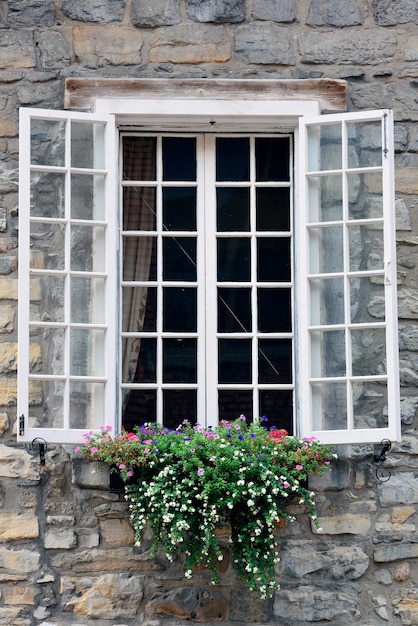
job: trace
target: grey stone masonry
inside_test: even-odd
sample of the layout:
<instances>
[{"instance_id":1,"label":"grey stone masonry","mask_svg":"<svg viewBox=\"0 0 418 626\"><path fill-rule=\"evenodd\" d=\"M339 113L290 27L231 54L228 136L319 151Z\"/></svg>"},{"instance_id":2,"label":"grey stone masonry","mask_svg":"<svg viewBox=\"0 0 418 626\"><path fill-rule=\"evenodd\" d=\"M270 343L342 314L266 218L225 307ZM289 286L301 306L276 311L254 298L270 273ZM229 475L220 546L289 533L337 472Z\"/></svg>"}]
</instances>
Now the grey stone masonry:
<instances>
[{"instance_id":1,"label":"grey stone masonry","mask_svg":"<svg viewBox=\"0 0 418 626\"><path fill-rule=\"evenodd\" d=\"M312 624L370 626L418 626L418 29L418 0L0 0L0 626L175 626L194 621L241 626L308 626ZM185 580L182 559L171 562L162 554L152 552L152 536L148 530L141 546L135 546L128 506L122 495L108 492L109 470L79 460L70 445L48 445L44 467L34 446L17 443L18 294L19 107L64 108L65 87L85 77L94 85L101 79L126 80L163 79L173 85L173 97L179 98L177 81L247 80L254 83L254 98L261 96L256 87L271 79L306 83L346 81L348 111L393 108L395 121L395 202L398 267L398 300L402 439L393 443L385 461L383 479L379 480L374 459L381 445L338 446L339 457L328 476L309 480L309 488L315 491L320 530L313 527L299 502L288 505L296 520L276 530L281 559L274 570L280 587L271 601L262 601L237 579L227 537L222 539L225 557L218 587L211 585L208 571L197 571L191 581ZM383 297L377 294L369 303L369 312L378 325L383 319ZM30 358L33 369L40 363L36 344L32 343ZM163 613L163 594L167 594L168 615ZM194 85L194 99L199 100L199 86ZM351 307L359 305L353 295ZM388 419L384 409L378 417Z\"/></svg>"}]
</instances>

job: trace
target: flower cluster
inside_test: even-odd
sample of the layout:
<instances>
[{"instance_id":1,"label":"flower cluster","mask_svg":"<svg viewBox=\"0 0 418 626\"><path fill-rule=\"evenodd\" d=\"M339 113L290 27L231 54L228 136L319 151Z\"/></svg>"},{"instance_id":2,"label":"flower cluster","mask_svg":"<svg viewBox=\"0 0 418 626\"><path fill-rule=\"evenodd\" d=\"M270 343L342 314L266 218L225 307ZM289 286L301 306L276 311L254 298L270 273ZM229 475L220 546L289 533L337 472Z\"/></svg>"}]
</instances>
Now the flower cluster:
<instances>
[{"instance_id":1,"label":"flower cluster","mask_svg":"<svg viewBox=\"0 0 418 626\"><path fill-rule=\"evenodd\" d=\"M160 544L169 559L179 552L186 554L186 576L190 577L196 564L211 568L213 582L217 582L217 564L223 557L214 529L222 519L231 526L231 547L237 572L251 588L267 598L275 587L274 565L278 560L275 527L281 519L293 519L285 506L291 501L304 504L315 524L317 519L312 493L305 486L309 475L320 475L329 468L333 457L332 451L314 439L298 439L288 435L284 429L268 428L260 424L246 424L245 416L233 422L222 421L216 428L205 428L185 422L174 431L155 424L147 424L112 438L110 427L104 427L99 434L89 433L79 451L93 461L100 461L118 468L125 481L125 492L138 545L146 524L153 530L156 550ZM133 480L134 473L139 476Z\"/></svg>"}]
</instances>

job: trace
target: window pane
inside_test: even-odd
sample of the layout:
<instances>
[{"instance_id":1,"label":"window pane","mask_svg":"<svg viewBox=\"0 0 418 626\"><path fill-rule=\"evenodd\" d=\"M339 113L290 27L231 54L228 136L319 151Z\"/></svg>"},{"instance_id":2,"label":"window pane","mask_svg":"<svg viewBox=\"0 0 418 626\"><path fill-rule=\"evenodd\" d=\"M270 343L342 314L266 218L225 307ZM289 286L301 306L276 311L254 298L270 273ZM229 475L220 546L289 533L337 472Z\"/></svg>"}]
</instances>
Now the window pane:
<instances>
[{"instance_id":1,"label":"window pane","mask_svg":"<svg viewBox=\"0 0 418 626\"><path fill-rule=\"evenodd\" d=\"M65 164L65 131L66 123L63 121L31 119L31 164L35 165L54 166L63 167Z\"/></svg>"},{"instance_id":2,"label":"window pane","mask_svg":"<svg viewBox=\"0 0 418 626\"><path fill-rule=\"evenodd\" d=\"M310 332L312 362L311 363L311 376L316 378L323 377L329 377L346 376L345 332L344 330L336 330L338 331Z\"/></svg>"},{"instance_id":3,"label":"window pane","mask_svg":"<svg viewBox=\"0 0 418 626\"><path fill-rule=\"evenodd\" d=\"M216 180L221 182L224 181L249 181L250 163L250 145L249 138L218 138L216 140Z\"/></svg>"},{"instance_id":4,"label":"window pane","mask_svg":"<svg viewBox=\"0 0 418 626\"><path fill-rule=\"evenodd\" d=\"M259 383L280 384L292 383L292 341L289 339L260 339L258 343L258 361Z\"/></svg>"},{"instance_id":5,"label":"window pane","mask_svg":"<svg viewBox=\"0 0 418 626\"><path fill-rule=\"evenodd\" d=\"M163 229L170 231L177 230L196 231L196 187L172 188L164 187L162 191L163 197Z\"/></svg>"},{"instance_id":6,"label":"window pane","mask_svg":"<svg viewBox=\"0 0 418 626\"><path fill-rule=\"evenodd\" d=\"M317 177L313 176L308 178L309 214L309 222L321 222L339 220L343 219L342 196L342 174L336 174L334 175L330 174L326 176Z\"/></svg>"},{"instance_id":7,"label":"window pane","mask_svg":"<svg viewBox=\"0 0 418 626\"><path fill-rule=\"evenodd\" d=\"M257 250L258 254L257 259L258 264L257 271L257 277L260 282L275 281L275 282L290 281L291 275L290 237L278 237L276 238L265 237L257 239Z\"/></svg>"},{"instance_id":8,"label":"window pane","mask_svg":"<svg viewBox=\"0 0 418 626\"><path fill-rule=\"evenodd\" d=\"M285 137L276 137L274 138L256 138L255 143L256 167L256 180L261 182L268 181L289 181L289 138Z\"/></svg>"},{"instance_id":9,"label":"window pane","mask_svg":"<svg viewBox=\"0 0 418 626\"><path fill-rule=\"evenodd\" d=\"M196 239L183 237L163 237L163 280L196 281L197 270L196 249Z\"/></svg>"},{"instance_id":10,"label":"window pane","mask_svg":"<svg viewBox=\"0 0 418 626\"><path fill-rule=\"evenodd\" d=\"M163 339L163 383L193 383L197 382L197 339Z\"/></svg>"},{"instance_id":11,"label":"window pane","mask_svg":"<svg viewBox=\"0 0 418 626\"><path fill-rule=\"evenodd\" d=\"M261 289L257 289L258 317L258 328L259 332L286 332L291 331L292 327L291 306L291 290L286 288L278 289Z\"/></svg>"},{"instance_id":12,"label":"window pane","mask_svg":"<svg viewBox=\"0 0 418 626\"><path fill-rule=\"evenodd\" d=\"M310 316L310 324L317 325L343 324L345 320L344 299L344 279L339 278L333 279L314 279L310 281L310 293L311 299Z\"/></svg>"},{"instance_id":13,"label":"window pane","mask_svg":"<svg viewBox=\"0 0 418 626\"><path fill-rule=\"evenodd\" d=\"M353 356L353 376L362 376L385 375L387 372L386 349L385 329L368 329L364 330L357 330L353 329L351 332L352 352Z\"/></svg>"},{"instance_id":14,"label":"window pane","mask_svg":"<svg viewBox=\"0 0 418 626\"><path fill-rule=\"evenodd\" d=\"M190 423L194 424L198 421L197 416L197 395L195 390L189 390L185 389L179 390L170 389L163 391L163 423L167 428L176 429L186 418Z\"/></svg>"},{"instance_id":15,"label":"window pane","mask_svg":"<svg viewBox=\"0 0 418 626\"><path fill-rule=\"evenodd\" d=\"M65 214L65 196L64 192L65 186L65 175L60 173L40 172L31 172L30 182L31 188L30 211L31 217L64 218Z\"/></svg>"},{"instance_id":16,"label":"window pane","mask_svg":"<svg viewBox=\"0 0 418 626\"><path fill-rule=\"evenodd\" d=\"M265 416L269 419L266 424L268 428L274 427L279 428L284 428L291 436L293 433L293 392L290 390L270 390L261 390L259 393L259 403L261 416Z\"/></svg>"},{"instance_id":17,"label":"window pane","mask_svg":"<svg viewBox=\"0 0 418 626\"><path fill-rule=\"evenodd\" d=\"M313 228L309 230L310 264L309 272L313 273L334 273L343 271L343 229L340 225L335 227Z\"/></svg>"},{"instance_id":18,"label":"window pane","mask_svg":"<svg viewBox=\"0 0 418 626\"><path fill-rule=\"evenodd\" d=\"M163 293L163 330L169 332L195 332L197 329L197 296L196 289L190 288L164 288Z\"/></svg>"},{"instance_id":19,"label":"window pane","mask_svg":"<svg viewBox=\"0 0 418 626\"><path fill-rule=\"evenodd\" d=\"M156 390L140 389L133 389L126 392L123 403L123 422L125 430L132 430L135 426L139 426L147 422L157 422L157 399Z\"/></svg>"},{"instance_id":20,"label":"window pane","mask_svg":"<svg viewBox=\"0 0 418 626\"><path fill-rule=\"evenodd\" d=\"M250 383L252 379L251 371L252 357L252 347L251 340L231 339L218 339L218 379L219 383Z\"/></svg>"},{"instance_id":21,"label":"window pane","mask_svg":"<svg viewBox=\"0 0 418 626\"><path fill-rule=\"evenodd\" d=\"M383 218L383 181L381 172L366 172L362 174L348 174L347 179L349 198L349 215L350 219L368 219Z\"/></svg>"},{"instance_id":22,"label":"window pane","mask_svg":"<svg viewBox=\"0 0 418 626\"><path fill-rule=\"evenodd\" d=\"M363 226L350 226L348 231L349 235L350 271L365 270L381 270L383 274L384 264L384 252L383 225L382 221L377 223L369 223ZM354 225L354 222L349 223Z\"/></svg>"},{"instance_id":23,"label":"window pane","mask_svg":"<svg viewBox=\"0 0 418 626\"><path fill-rule=\"evenodd\" d=\"M250 227L250 199L249 188L238 187L232 188L227 188L223 187L217 189L217 231L248 231Z\"/></svg>"},{"instance_id":24,"label":"window pane","mask_svg":"<svg viewBox=\"0 0 418 626\"><path fill-rule=\"evenodd\" d=\"M177 137L163 137L162 142L163 176L163 181L196 181L196 142L195 138Z\"/></svg>"},{"instance_id":25,"label":"window pane","mask_svg":"<svg viewBox=\"0 0 418 626\"><path fill-rule=\"evenodd\" d=\"M30 318L34 321L40 321L63 322L65 311L65 290L64 292L65 281L63 277L51 276L45 275L41 276L32 276L30 280Z\"/></svg>"},{"instance_id":26,"label":"window pane","mask_svg":"<svg viewBox=\"0 0 418 626\"><path fill-rule=\"evenodd\" d=\"M70 404L69 411L70 421L69 428L97 429L103 424L102 417L105 411L104 401L105 395L104 383L92 383L70 382L70 392L69 390Z\"/></svg>"},{"instance_id":27,"label":"window pane","mask_svg":"<svg viewBox=\"0 0 418 626\"><path fill-rule=\"evenodd\" d=\"M309 171L320 171L337 169L341 169L342 165L342 127L339 122L338 124L329 124L308 128L308 142L311 148L308 153L308 165Z\"/></svg>"},{"instance_id":28,"label":"window pane","mask_svg":"<svg viewBox=\"0 0 418 626\"><path fill-rule=\"evenodd\" d=\"M312 384L312 404L313 430L346 430L348 426L347 417L347 394L346 383L331 382L329 383L316 383Z\"/></svg>"},{"instance_id":29,"label":"window pane","mask_svg":"<svg viewBox=\"0 0 418 626\"><path fill-rule=\"evenodd\" d=\"M378 283L378 278L372 279L368 277L363 278L354 278L350 279L350 309L351 321L354 323L372 322L376 320L381 321L385 321L385 288L382 277Z\"/></svg>"},{"instance_id":30,"label":"window pane","mask_svg":"<svg viewBox=\"0 0 418 626\"><path fill-rule=\"evenodd\" d=\"M123 180L151 181L156 179L156 137L147 137L125 136L123 139Z\"/></svg>"},{"instance_id":31,"label":"window pane","mask_svg":"<svg viewBox=\"0 0 418 626\"><path fill-rule=\"evenodd\" d=\"M380 120L378 121L372 121L350 122L347 125L347 130L349 142L348 163L348 168L382 166L382 128Z\"/></svg>"},{"instance_id":32,"label":"window pane","mask_svg":"<svg viewBox=\"0 0 418 626\"><path fill-rule=\"evenodd\" d=\"M71 304L71 322L76 323L105 323L105 280L101 278L83 278L73 276L70 285L71 296L70 300Z\"/></svg>"},{"instance_id":33,"label":"window pane","mask_svg":"<svg viewBox=\"0 0 418 626\"><path fill-rule=\"evenodd\" d=\"M64 354L65 344L65 334L63 329L59 328L38 329L32 328L30 337L29 356L29 366L31 374L54 375L63 375L65 372Z\"/></svg>"},{"instance_id":34,"label":"window pane","mask_svg":"<svg viewBox=\"0 0 418 626\"><path fill-rule=\"evenodd\" d=\"M106 259L105 252L105 228L100 226L94 227L78 225L71 225L71 270L76 271L89 271L104 272Z\"/></svg>"},{"instance_id":35,"label":"window pane","mask_svg":"<svg viewBox=\"0 0 418 626\"><path fill-rule=\"evenodd\" d=\"M250 261L251 257L250 246L250 240L246 238L219 238L217 243L218 253L218 281L224 282L227 281L250 281L251 273Z\"/></svg>"},{"instance_id":36,"label":"window pane","mask_svg":"<svg viewBox=\"0 0 418 626\"><path fill-rule=\"evenodd\" d=\"M40 223L31 223L30 227L31 231L31 248L32 252L30 261L32 267L40 267L48 270L64 270L65 266L64 254L65 252L65 238L63 229L60 224Z\"/></svg>"},{"instance_id":37,"label":"window pane","mask_svg":"<svg viewBox=\"0 0 418 626\"><path fill-rule=\"evenodd\" d=\"M354 428L383 428L387 427L387 417L388 395L387 384L383 381L377 381L375 382L365 382L353 383L354 419Z\"/></svg>"},{"instance_id":38,"label":"window pane","mask_svg":"<svg viewBox=\"0 0 418 626\"><path fill-rule=\"evenodd\" d=\"M123 230L155 231L156 227L156 189L153 187L123 187Z\"/></svg>"},{"instance_id":39,"label":"window pane","mask_svg":"<svg viewBox=\"0 0 418 626\"><path fill-rule=\"evenodd\" d=\"M256 227L258 231L290 231L290 193L288 188L267 188L263 187L256 190Z\"/></svg>"},{"instance_id":40,"label":"window pane","mask_svg":"<svg viewBox=\"0 0 418 626\"><path fill-rule=\"evenodd\" d=\"M122 347L123 351L123 378L122 382L126 383L129 382L152 383L156 382L156 360L157 340L154 338L134 337L136 338L124 338Z\"/></svg>"},{"instance_id":41,"label":"window pane","mask_svg":"<svg viewBox=\"0 0 418 626\"><path fill-rule=\"evenodd\" d=\"M123 295L122 306L122 332L152 332L156 330L157 318L157 289L149 287L138 287L130 288L123 288L122 297Z\"/></svg>"},{"instance_id":42,"label":"window pane","mask_svg":"<svg viewBox=\"0 0 418 626\"><path fill-rule=\"evenodd\" d=\"M95 135L100 132L102 125L78 122L73 120L71 123L71 166L79 168L88 168L93 169L96 165L95 160L101 158L95 149Z\"/></svg>"},{"instance_id":43,"label":"window pane","mask_svg":"<svg viewBox=\"0 0 418 626\"><path fill-rule=\"evenodd\" d=\"M141 237L123 237L123 280L128 281L155 281L157 276L157 237L148 236Z\"/></svg>"},{"instance_id":44,"label":"window pane","mask_svg":"<svg viewBox=\"0 0 418 626\"><path fill-rule=\"evenodd\" d=\"M105 332L102 330L76 329L72 328L70 334L70 351L71 355L70 374L76 376L104 376L106 368L105 365L105 356L103 351L104 347Z\"/></svg>"},{"instance_id":45,"label":"window pane","mask_svg":"<svg viewBox=\"0 0 418 626\"><path fill-rule=\"evenodd\" d=\"M241 415L245 415L247 419L247 423L253 421L253 392L250 390L220 390L218 393L218 399L219 421L224 420L232 421L236 419Z\"/></svg>"},{"instance_id":46,"label":"window pane","mask_svg":"<svg viewBox=\"0 0 418 626\"><path fill-rule=\"evenodd\" d=\"M62 401L64 395L64 384L62 381L32 380L29 386L29 426L43 428L64 428L64 422L63 413L64 405Z\"/></svg>"},{"instance_id":47,"label":"window pane","mask_svg":"<svg viewBox=\"0 0 418 626\"><path fill-rule=\"evenodd\" d=\"M102 196L105 182L104 176L94 175L73 174L71 177L71 217L74 219L84 219L88 220L95 219L104 219L104 216L99 213L102 209L101 194Z\"/></svg>"},{"instance_id":48,"label":"window pane","mask_svg":"<svg viewBox=\"0 0 418 626\"><path fill-rule=\"evenodd\" d=\"M252 327L251 314L251 289L222 288L218 288L218 332L250 332Z\"/></svg>"}]
</instances>

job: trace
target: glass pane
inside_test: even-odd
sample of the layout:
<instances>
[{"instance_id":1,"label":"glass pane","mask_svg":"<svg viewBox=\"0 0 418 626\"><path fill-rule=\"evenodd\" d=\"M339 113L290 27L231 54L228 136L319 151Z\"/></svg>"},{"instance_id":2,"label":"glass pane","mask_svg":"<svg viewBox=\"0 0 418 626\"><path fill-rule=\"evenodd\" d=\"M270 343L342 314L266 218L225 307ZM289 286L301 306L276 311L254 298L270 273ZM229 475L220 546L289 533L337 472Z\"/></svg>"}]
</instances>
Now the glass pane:
<instances>
[{"instance_id":1,"label":"glass pane","mask_svg":"<svg viewBox=\"0 0 418 626\"><path fill-rule=\"evenodd\" d=\"M136 338L123 338L123 371L122 382L126 383L128 382L151 383L156 382L156 360L157 340L153 338L134 337Z\"/></svg>"},{"instance_id":2,"label":"glass pane","mask_svg":"<svg viewBox=\"0 0 418 626\"><path fill-rule=\"evenodd\" d=\"M196 281L197 277L196 252L196 247L197 243L196 238L176 237L163 237L163 280Z\"/></svg>"},{"instance_id":3,"label":"glass pane","mask_svg":"<svg viewBox=\"0 0 418 626\"><path fill-rule=\"evenodd\" d=\"M70 374L76 376L105 376L105 355L104 350L105 332L102 330L78 329L72 328L70 334L70 351L71 355Z\"/></svg>"},{"instance_id":4,"label":"glass pane","mask_svg":"<svg viewBox=\"0 0 418 626\"><path fill-rule=\"evenodd\" d=\"M320 222L340 220L343 218L342 197L342 178L341 174L329 174L329 175L318 177L309 177L308 182L309 208L309 221L314 222Z\"/></svg>"},{"instance_id":5,"label":"glass pane","mask_svg":"<svg viewBox=\"0 0 418 626\"><path fill-rule=\"evenodd\" d=\"M251 289L219 288L218 291L218 332L251 332L252 325L251 320Z\"/></svg>"},{"instance_id":6,"label":"glass pane","mask_svg":"<svg viewBox=\"0 0 418 626\"><path fill-rule=\"evenodd\" d=\"M308 128L308 140L309 144L308 159L308 167L309 171L322 171L338 169L342 169L342 150L341 146L342 138L342 128L340 123L336 124L329 124Z\"/></svg>"},{"instance_id":7,"label":"glass pane","mask_svg":"<svg viewBox=\"0 0 418 626\"><path fill-rule=\"evenodd\" d=\"M61 167L65 166L65 131L66 121L45 120L31 119L31 164L36 165L53 166L57 166Z\"/></svg>"},{"instance_id":8,"label":"glass pane","mask_svg":"<svg viewBox=\"0 0 418 626\"><path fill-rule=\"evenodd\" d=\"M348 196L349 204L349 215L350 219L358 219L379 218L383 218L383 185L381 172L368 172L364 173L353 173L347 175Z\"/></svg>"},{"instance_id":9,"label":"glass pane","mask_svg":"<svg viewBox=\"0 0 418 626\"><path fill-rule=\"evenodd\" d=\"M264 188L256 188L256 227L258 231L290 231L290 190L287 188Z\"/></svg>"},{"instance_id":10,"label":"glass pane","mask_svg":"<svg viewBox=\"0 0 418 626\"><path fill-rule=\"evenodd\" d=\"M163 390L163 423L167 428L176 429L186 418L190 423L194 424L198 421L197 416L197 394L196 390L189 390L185 389L179 390L175 389Z\"/></svg>"},{"instance_id":11,"label":"glass pane","mask_svg":"<svg viewBox=\"0 0 418 626\"><path fill-rule=\"evenodd\" d=\"M334 227L315 228L309 229L309 239L310 273L334 273L343 271L343 230L342 226L332 226Z\"/></svg>"},{"instance_id":12,"label":"glass pane","mask_svg":"<svg viewBox=\"0 0 418 626\"><path fill-rule=\"evenodd\" d=\"M178 187L174 188L164 187L162 191L163 203L163 230L174 231L196 231L196 187Z\"/></svg>"},{"instance_id":13,"label":"glass pane","mask_svg":"<svg viewBox=\"0 0 418 626\"><path fill-rule=\"evenodd\" d=\"M353 376L359 376L387 375L386 347L385 329L368 329L351 330L353 370Z\"/></svg>"},{"instance_id":14,"label":"glass pane","mask_svg":"<svg viewBox=\"0 0 418 626\"><path fill-rule=\"evenodd\" d=\"M385 319L385 289L383 279L380 282L380 284L368 277L362 278L354 278L350 279L350 304L351 322L358 323L372 322L377 320L383 322Z\"/></svg>"},{"instance_id":15,"label":"glass pane","mask_svg":"<svg viewBox=\"0 0 418 626\"><path fill-rule=\"evenodd\" d=\"M29 384L29 426L41 428L64 428L63 409L64 405L62 401L64 394L64 383L61 381L46 381L32 380Z\"/></svg>"},{"instance_id":16,"label":"glass pane","mask_svg":"<svg viewBox=\"0 0 418 626\"><path fill-rule=\"evenodd\" d=\"M289 138L284 137L255 138L255 144L256 166L256 180L261 182L274 181L289 181Z\"/></svg>"},{"instance_id":17,"label":"glass pane","mask_svg":"<svg viewBox=\"0 0 418 626\"><path fill-rule=\"evenodd\" d=\"M125 136L123 139L123 180L152 181L156 179L156 137L145 137Z\"/></svg>"},{"instance_id":18,"label":"glass pane","mask_svg":"<svg viewBox=\"0 0 418 626\"><path fill-rule=\"evenodd\" d=\"M246 238L239 238L219 238L217 242L218 256L218 269L217 271L218 281L249 281L251 277L251 272L250 261L251 257L250 246L250 239Z\"/></svg>"},{"instance_id":19,"label":"glass pane","mask_svg":"<svg viewBox=\"0 0 418 626\"><path fill-rule=\"evenodd\" d=\"M162 142L163 176L163 181L196 181L196 139L183 137L163 137Z\"/></svg>"},{"instance_id":20,"label":"glass pane","mask_svg":"<svg viewBox=\"0 0 418 626\"><path fill-rule=\"evenodd\" d=\"M261 282L276 281L274 282L290 281L291 277L291 266L290 237L279 237L273 238L267 237L257 238L257 279Z\"/></svg>"},{"instance_id":21,"label":"glass pane","mask_svg":"<svg viewBox=\"0 0 418 626\"><path fill-rule=\"evenodd\" d=\"M197 382L197 339L163 339L163 383L193 383Z\"/></svg>"},{"instance_id":22,"label":"glass pane","mask_svg":"<svg viewBox=\"0 0 418 626\"><path fill-rule=\"evenodd\" d=\"M314 383L312 386L312 406L313 426L314 430L346 430L348 426L347 417L347 392L345 383L332 382L328 383Z\"/></svg>"},{"instance_id":23,"label":"glass pane","mask_svg":"<svg viewBox=\"0 0 418 626\"><path fill-rule=\"evenodd\" d=\"M63 329L59 328L35 329L33 328L30 336L29 357L29 369L31 374L56 375L60 375L64 374L65 368L64 360L65 356L65 334Z\"/></svg>"},{"instance_id":24,"label":"glass pane","mask_svg":"<svg viewBox=\"0 0 418 626\"><path fill-rule=\"evenodd\" d=\"M251 383L252 379L251 371L252 359L251 340L243 339L218 339L218 377L219 383Z\"/></svg>"},{"instance_id":25,"label":"glass pane","mask_svg":"<svg viewBox=\"0 0 418 626\"><path fill-rule=\"evenodd\" d=\"M65 240L63 227L61 224L39 223L31 223L31 250L33 251L30 261L35 264L35 267L41 267L48 270L63 270L65 266L64 254L65 250Z\"/></svg>"},{"instance_id":26,"label":"glass pane","mask_svg":"<svg viewBox=\"0 0 418 626\"><path fill-rule=\"evenodd\" d=\"M157 422L157 411L156 413L157 402L156 389L148 390L132 389L127 391L123 401L123 420L124 428L129 431L133 430L134 426L139 426L147 422Z\"/></svg>"},{"instance_id":27,"label":"glass pane","mask_svg":"<svg viewBox=\"0 0 418 626\"><path fill-rule=\"evenodd\" d=\"M96 429L103 425L103 416L105 413L105 383L92 383L70 382L70 400L69 413L70 419L69 428Z\"/></svg>"},{"instance_id":28,"label":"glass pane","mask_svg":"<svg viewBox=\"0 0 418 626\"><path fill-rule=\"evenodd\" d=\"M245 415L247 419L247 423L253 421L253 392L250 390L220 390L218 393L218 401L219 421L224 420L233 421L239 418L240 415Z\"/></svg>"},{"instance_id":29,"label":"glass pane","mask_svg":"<svg viewBox=\"0 0 418 626\"><path fill-rule=\"evenodd\" d=\"M103 209L103 204L99 199L103 197L105 181L105 177L98 175L91 175L73 174L71 177L71 216L73 219L98 220L104 219L104 215L100 214Z\"/></svg>"},{"instance_id":30,"label":"glass pane","mask_svg":"<svg viewBox=\"0 0 418 626\"><path fill-rule=\"evenodd\" d=\"M174 288L164 288L163 293L163 330L169 332L195 332L197 329L197 290L192 288L172 287Z\"/></svg>"},{"instance_id":31,"label":"glass pane","mask_svg":"<svg viewBox=\"0 0 418 626\"><path fill-rule=\"evenodd\" d=\"M382 381L376 382L357 382L353 383L354 428L358 429L369 428L387 428L387 422L388 391L386 382Z\"/></svg>"},{"instance_id":32,"label":"glass pane","mask_svg":"<svg viewBox=\"0 0 418 626\"><path fill-rule=\"evenodd\" d=\"M348 168L382 166L382 129L380 121L368 121L354 122L348 122L347 126L350 148L348 152Z\"/></svg>"},{"instance_id":33,"label":"glass pane","mask_svg":"<svg viewBox=\"0 0 418 626\"><path fill-rule=\"evenodd\" d=\"M381 270L383 273L384 265L384 253L383 226L383 222L373 222L360 226L349 226L349 233L350 271L366 270Z\"/></svg>"},{"instance_id":34,"label":"glass pane","mask_svg":"<svg viewBox=\"0 0 418 626\"><path fill-rule=\"evenodd\" d=\"M71 225L71 271L89 271L104 272L106 264L105 245L105 227L95 227L76 225Z\"/></svg>"},{"instance_id":35,"label":"glass pane","mask_svg":"<svg viewBox=\"0 0 418 626\"><path fill-rule=\"evenodd\" d=\"M249 138L216 138L216 181L249 181L250 165L250 145Z\"/></svg>"},{"instance_id":36,"label":"glass pane","mask_svg":"<svg viewBox=\"0 0 418 626\"><path fill-rule=\"evenodd\" d=\"M70 286L71 296L71 322L76 323L105 323L105 280L101 278L90 278L72 277Z\"/></svg>"},{"instance_id":37,"label":"glass pane","mask_svg":"<svg viewBox=\"0 0 418 626\"><path fill-rule=\"evenodd\" d=\"M280 384L292 383L292 341L289 339L260 339L258 343L258 361L259 383Z\"/></svg>"},{"instance_id":38,"label":"glass pane","mask_svg":"<svg viewBox=\"0 0 418 626\"><path fill-rule=\"evenodd\" d=\"M310 324L317 325L343 324L345 320L344 301L344 280L340 278L325 279L324 280L316 279L310 281L310 299L311 303L310 310Z\"/></svg>"},{"instance_id":39,"label":"glass pane","mask_svg":"<svg viewBox=\"0 0 418 626\"><path fill-rule=\"evenodd\" d=\"M260 414L265 416L269 419L266 423L268 428L274 427L279 429L284 428L291 436L293 433L293 392L290 390L261 390L259 393L259 398Z\"/></svg>"},{"instance_id":40,"label":"glass pane","mask_svg":"<svg viewBox=\"0 0 418 626\"><path fill-rule=\"evenodd\" d=\"M95 153L97 153L94 148L95 142L95 130L99 131L97 125L95 124L72 121L71 124L71 166L79 168L95 168Z\"/></svg>"},{"instance_id":41,"label":"glass pane","mask_svg":"<svg viewBox=\"0 0 418 626\"><path fill-rule=\"evenodd\" d=\"M292 327L291 300L291 290L286 288L278 289L269 289L259 288L257 291L258 317L258 332L287 332L291 331Z\"/></svg>"},{"instance_id":42,"label":"glass pane","mask_svg":"<svg viewBox=\"0 0 418 626\"><path fill-rule=\"evenodd\" d=\"M125 287L122 292L122 332L152 332L156 330L157 308L157 289L149 287Z\"/></svg>"},{"instance_id":43,"label":"glass pane","mask_svg":"<svg viewBox=\"0 0 418 626\"><path fill-rule=\"evenodd\" d=\"M140 237L123 237L123 280L128 281L155 281L157 277L157 238L152 236L144 236Z\"/></svg>"},{"instance_id":44,"label":"glass pane","mask_svg":"<svg viewBox=\"0 0 418 626\"><path fill-rule=\"evenodd\" d=\"M345 330L323 331L325 332L315 331L310 333L311 347L311 376L315 378L345 376L346 372Z\"/></svg>"},{"instance_id":45,"label":"glass pane","mask_svg":"<svg viewBox=\"0 0 418 626\"><path fill-rule=\"evenodd\" d=\"M30 319L34 321L43 321L60 322L64 321L64 315L65 311L64 302L64 289L65 281L63 277L51 276L45 275L43 276L32 276L30 279Z\"/></svg>"},{"instance_id":46,"label":"glass pane","mask_svg":"<svg viewBox=\"0 0 418 626\"><path fill-rule=\"evenodd\" d=\"M63 218L65 215L65 174L46 172L31 172L30 179L31 190L30 211L31 217Z\"/></svg>"},{"instance_id":47,"label":"glass pane","mask_svg":"<svg viewBox=\"0 0 418 626\"><path fill-rule=\"evenodd\" d=\"M250 199L249 188L239 187L231 188L224 187L216 189L217 199L217 231L249 231L250 227Z\"/></svg>"},{"instance_id":48,"label":"glass pane","mask_svg":"<svg viewBox=\"0 0 418 626\"><path fill-rule=\"evenodd\" d=\"M156 231L156 189L153 187L123 187L123 230Z\"/></svg>"}]
</instances>

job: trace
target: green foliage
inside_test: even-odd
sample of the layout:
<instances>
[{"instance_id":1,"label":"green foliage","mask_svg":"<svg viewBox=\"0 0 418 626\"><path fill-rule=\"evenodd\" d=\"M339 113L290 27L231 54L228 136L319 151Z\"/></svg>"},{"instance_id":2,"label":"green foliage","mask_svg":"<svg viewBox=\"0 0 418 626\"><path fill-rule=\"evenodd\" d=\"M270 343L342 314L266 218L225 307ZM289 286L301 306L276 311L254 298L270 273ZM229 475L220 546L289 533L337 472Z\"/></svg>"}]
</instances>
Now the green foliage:
<instances>
[{"instance_id":1,"label":"green foliage","mask_svg":"<svg viewBox=\"0 0 418 626\"><path fill-rule=\"evenodd\" d=\"M287 502L295 500L305 506L313 521L317 523L313 494L304 486L309 475L320 475L329 469L333 455L331 450L314 439L298 439L287 435L286 431L277 429L268 430L259 424L247 425L243 416L231 423L224 421L216 428L205 428L185 422L175 431L155 424L145 424L131 433L125 432L112 438L109 427L103 427L100 434L87 433L85 444L77 449L86 457L118 468L125 481L125 494L128 501L137 544L139 544L146 524L153 530L156 552L160 544L169 559L181 551L186 554L185 576L190 577L196 564L211 568L213 582L218 582L217 565L223 556L214 531L218 523L223 520L231 526L231 547L235 566L241 578L263 597L269 597L276 586L274 568L278 560L275 527L281 519L294 519L287 511ZM139 479L131 483L134 472L139 469Z\"/></svg>"}]
</instances>

